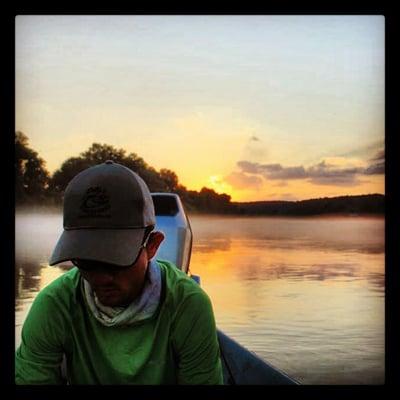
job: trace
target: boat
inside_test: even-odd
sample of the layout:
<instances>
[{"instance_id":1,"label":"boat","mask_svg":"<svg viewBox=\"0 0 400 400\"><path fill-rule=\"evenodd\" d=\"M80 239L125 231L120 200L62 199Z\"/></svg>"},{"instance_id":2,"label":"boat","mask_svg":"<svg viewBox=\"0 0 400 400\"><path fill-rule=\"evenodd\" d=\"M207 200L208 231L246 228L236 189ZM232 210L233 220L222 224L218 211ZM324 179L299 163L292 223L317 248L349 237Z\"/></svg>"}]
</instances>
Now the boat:
<instances>
[{"instance_id":1,"label":"boat","mask_svg":"<svg viewBox=\"0 0 400 400\"><path fill-rule=\"evenodd\" d=\"M193 234L189 220L178 194L157 192L152 194L156 217L156 224L155 229L163 232L166 236L157 253L157 258L171 261L200 285L200 276L192 274L189 269L193 240ZM231 385L299 385L297 381L240 344L217 328L218 339L220 347L224 379L224 384Z\"/></svg>"}]
</instances>

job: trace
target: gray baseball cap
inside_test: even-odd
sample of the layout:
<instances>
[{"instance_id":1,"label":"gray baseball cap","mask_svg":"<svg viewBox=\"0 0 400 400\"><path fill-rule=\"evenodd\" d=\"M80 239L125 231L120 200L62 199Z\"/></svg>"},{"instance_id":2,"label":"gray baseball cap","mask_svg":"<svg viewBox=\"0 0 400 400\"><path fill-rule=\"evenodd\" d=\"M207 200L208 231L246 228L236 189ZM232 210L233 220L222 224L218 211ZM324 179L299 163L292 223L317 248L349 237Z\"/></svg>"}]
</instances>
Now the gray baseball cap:
<instances>
[{"instance_id":1,"label":"gray baseball cap","mask_svg":"<svg viewBox=\"0 0 400 400\"><path fill-rule=\"evenodd\" d=\"M124 266L132 264L139 252L144 236L146 227L156 224L153 201L149 189L141 177L128 168L111 160L89 168L76 175L70 182L65 190L64 201L63 224L64 230L59 239L50 258L49 264L54 265L63 261L75 259L91 260Z\"/></svg>"}]
</instances>

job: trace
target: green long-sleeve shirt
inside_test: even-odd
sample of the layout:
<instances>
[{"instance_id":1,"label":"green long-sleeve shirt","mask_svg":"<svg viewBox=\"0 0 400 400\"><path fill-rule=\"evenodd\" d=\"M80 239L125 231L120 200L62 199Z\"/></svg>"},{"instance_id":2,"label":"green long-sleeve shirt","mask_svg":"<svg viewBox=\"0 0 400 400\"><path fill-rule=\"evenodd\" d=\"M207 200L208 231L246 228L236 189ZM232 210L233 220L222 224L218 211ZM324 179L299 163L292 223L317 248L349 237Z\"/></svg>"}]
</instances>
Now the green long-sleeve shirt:
<instances>
[{"instance_id":1,"label":"green long-sleeve shirt","mask_svg":"<svg viewBox=\"0 0 400 400\"><path fill-rule=\"evenodd\" d=\"M103 325L93 316L86 303L80 284L81 276L77 268L71 269L40 291L32 305L23 327L21 344L16 352L16 364L15 379L17 384L62 384L60 366L64 353L67 360L68 381L72 384L223 384L223 379L219 348L213 311L209 297L196 283L170 263L158 260L162 273L163 287L160 305L153 318L127 326L108 327Z\"/></svg>"}]
</instances>

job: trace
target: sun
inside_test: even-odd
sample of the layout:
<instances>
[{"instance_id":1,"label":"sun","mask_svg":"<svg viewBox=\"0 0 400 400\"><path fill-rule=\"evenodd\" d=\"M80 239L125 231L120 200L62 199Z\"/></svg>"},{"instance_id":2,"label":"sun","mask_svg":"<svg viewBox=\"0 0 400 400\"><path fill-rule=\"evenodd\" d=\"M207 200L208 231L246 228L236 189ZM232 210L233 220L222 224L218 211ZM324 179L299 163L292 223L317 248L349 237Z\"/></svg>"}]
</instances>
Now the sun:
<instances>
[{"instance_id":1,"label":"sun","mask_svg":"<svg viewBox=\"0 0 400 400\"><path fill-rule=\"evenodd\" d=\"M207 186L208 186L216 192L220 194L224 193L229 195L232 196L232 190L233 192L231 185L230 185L223 181L223 178L219 175L210 175L207 181Z\"/></svg>"}]
</instances>

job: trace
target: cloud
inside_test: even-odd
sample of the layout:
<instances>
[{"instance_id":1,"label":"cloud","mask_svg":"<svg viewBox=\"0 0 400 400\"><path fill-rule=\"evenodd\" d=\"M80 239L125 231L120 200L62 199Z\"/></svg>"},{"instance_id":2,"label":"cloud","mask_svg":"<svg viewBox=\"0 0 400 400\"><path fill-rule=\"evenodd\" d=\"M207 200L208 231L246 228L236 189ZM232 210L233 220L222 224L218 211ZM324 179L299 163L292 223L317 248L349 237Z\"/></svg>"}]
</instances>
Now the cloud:
<instances>
[{"instance_id":1,"label":"cloud","mask_svg":"<svg viewBox=\"0 0 400 400\"><path fill-rule=\"evenodd\" d=\"M258 169L259 164L258 163L254 163L247 161L240 161L236 164L241 168L242 172L249 173L258 174L259 172L259 167Z\"/></svg>"},{"instance_id":2,"label":"cloud","mask_svg":"<svg viewBox=\"0 0 400 400\"><path fill-rule=\"evenodd\" d=\"M385 154L380 150L373 159L369 160L370 164L366 166L359 163L352 164L350 161L343 158L331 158L306 168L302 165L298 166L283 166L277 163L273 164L262 164L243 160L236 163L243 173L249 173L255 176L260 176L268 180L278 180L282 181L289 180L308 180L312 183L320 185L356 186L361 183L359 176L384 174L384 162L382 158Z\"/></svg>"},{"instance_id":3,"label":"cloud","mask_svg":"<svg viewBox=\"0 0 400 400\"><path fill-rule=\"evenodd\" d=\"M375 175L384 174L385 172L385 162L383 161L382 161L372 164L365 169L364 174L367 175Z\"/></svg>"},{"instance_id":4,"label":"cloud","mask_svg":"<svg viewBox=\"0 0 400 400\"><path fill-rule=\"evenodd\" d=\"M385 172L385 149L380 148L373 157L369 159L370 163L370 164L365 170L365 175L375 175L384 174Z\"/></svg>"},{"instance_id":5,"label":"cloud","mask_svg":"<svg viewBox=\"0 0 400 400\"><path fill-rule=\"evenodd\" d=\"M250 136L243 150L243 155L241 156L248 159L257 160L262 160L266 158L267 154L267 150L261 139L257 136L253 134L254 135Z\"/></svg>"},{"instance_id":6,"label":"cloud","mask_svg":"<svg viewBox=\"0 0 400 400\"><path fill-rule=\"evenodd\" d=\"M244 172L262 175L265 179L277 179L281 180L288 179L304 179L306 176L306 172L303 166L295 167L283 167L279 164L264 164L254 163L247 161L240 161L236 164L242 169L242 172Z\"/></svg>"},{"instance_id":7,"label":"cloud","mask_svg":"<svg viewBox=\"0 0 400 400\"><path fill-rule=\"evenodd\" d=\"M262 182L262 180L260 177L252 175L248 175L242 172L232 172L232 173L224 178L225 181L237 189L257 189L261 186Z\"/></svg>"},{"instance_id":8,"label":"cloud","mask_svg":"<svg viewBox=\"0 0 400 400\"><path fill-rule=\"evenodd\" d=\"M355 186L361 182L357 179L357 174L361 174L364 172L364 168L360 167L346 168L335 167L335 165L326 163L327 162L323 161L322 162L314 166L309 167L307 170L307 178L309 178L312 183L322 185L330 185L351 186Z\"/></svg>"},{"instance_id":9,"label":"cloud","mask_svg":"<svg viewBox=\"0 0 400 400\"><path fill-rule=\"evenodd\" d=\"M385 149L380 149L376 152L375 156L370 159L370 161L384 161L385 159Z\"/></svg>"},{"instance_id":10,"label":"cloud","mask_svg":"<svg viewBox=\"0 0 400 400\"><path fill-rule=\"evenodd\" d=\"M356 176L352 175L348 175L342 174L344 175L328 176L321 176L310 178L310 182L317 185L322 185L347 186L356 186L362 183Z\"/></svg>"},{"instance_id":11,"label":"cloud","mask_svg":"<svg viewBox=\"0 0 400 400\"><path fill-rule=\"evenodd\" d=\"M379 151L384 147L384 143L381 139L373 141L367 144L361 145L358 147L349 151L343 152L338 155L341 157L361 157L366 158L370 157L370 155Z\"/></svg>"},{"instance_id":12,"label":"cloud","mask_svg":"<svg viewBox=\"0 0 400 400\"><path fill-rule=\"evenodd\" d=\"M275 187L283 187L288 186L288 182L283 180L283 181L278 182L272 185Z\"/></svg>"}]
</instances>

